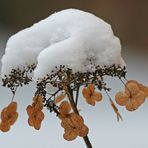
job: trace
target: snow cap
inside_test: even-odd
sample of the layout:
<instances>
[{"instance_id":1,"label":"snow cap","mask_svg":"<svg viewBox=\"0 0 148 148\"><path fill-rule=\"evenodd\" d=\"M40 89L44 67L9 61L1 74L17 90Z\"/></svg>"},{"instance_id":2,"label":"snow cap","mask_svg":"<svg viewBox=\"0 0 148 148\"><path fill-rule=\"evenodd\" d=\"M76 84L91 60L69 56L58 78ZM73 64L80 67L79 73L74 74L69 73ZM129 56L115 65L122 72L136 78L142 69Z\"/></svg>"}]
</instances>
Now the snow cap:
<instances>
[{"instance_id":1,"label":"snow cap","mask_svg":"<svg viewBox=\"0 0 148 148\"><path fill-rule=\"evenodd\" d=\"M19 32L14 35L8 40L7 45L5 50L5 54L2 59L2 77L4 74L9 75L12 69L16 69L19 68L23 70L27 65L37 64L34 74L35 79L41 79L48 74L50 75L51 71L57 66L64 65L69 68L70 68L75 72L93 71L95 66L99 65L102 66L110 66L114 64L121 67L125 66L125 63L121 56L121 49L120 40L114 35L110 25L101 19L94 15L90 13L75 9L66 9L51 15L47 18L35 24L29 28L27 28Z\"/></svg>"}]
</instances>

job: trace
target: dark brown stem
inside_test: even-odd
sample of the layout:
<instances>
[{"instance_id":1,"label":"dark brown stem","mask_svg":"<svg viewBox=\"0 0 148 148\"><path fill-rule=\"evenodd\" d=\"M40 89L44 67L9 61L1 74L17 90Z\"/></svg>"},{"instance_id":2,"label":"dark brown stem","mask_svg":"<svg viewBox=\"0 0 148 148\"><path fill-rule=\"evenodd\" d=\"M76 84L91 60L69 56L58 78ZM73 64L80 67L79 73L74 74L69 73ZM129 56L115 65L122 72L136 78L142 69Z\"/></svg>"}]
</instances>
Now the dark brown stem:
<instances>
[{"instance_id":1,"label":"dark brown stem","mask_svg":"<svg viewBox=\"0 0 148 148\"><path fill-rule=\"evenodd\" d=\"M74 112L79 115L79 114L78 110L74 101L73 94L73 93L69 86L67 86L66 91L68 97L71 105ZM92 146L88 137L89 136L87 136L83 137L83 138L87 147L88 148L92 148Z\"/></svg>"},{"instance_id":2,"label":"dark brown stem","mask_svg":"<svg viewBox=\"0 0 148 148\"><path fill-rule=\"evenodd\" d=\"M78 86L77 89L76 94L76 98L75 102L76 108L78 103L79 92L80 86Z\"/></svg>"},{"instance_id":3,"label":"dark brown stem","mask_svg":"<svg viewBox=\"0 0 148 148\"><path fill-rule=\"evenodd\" d=\"M87 136L83 137L83 138L87 147L88 148L92 148L92 146L88 137L89 136Z\"/></svg>"}]
</instances>

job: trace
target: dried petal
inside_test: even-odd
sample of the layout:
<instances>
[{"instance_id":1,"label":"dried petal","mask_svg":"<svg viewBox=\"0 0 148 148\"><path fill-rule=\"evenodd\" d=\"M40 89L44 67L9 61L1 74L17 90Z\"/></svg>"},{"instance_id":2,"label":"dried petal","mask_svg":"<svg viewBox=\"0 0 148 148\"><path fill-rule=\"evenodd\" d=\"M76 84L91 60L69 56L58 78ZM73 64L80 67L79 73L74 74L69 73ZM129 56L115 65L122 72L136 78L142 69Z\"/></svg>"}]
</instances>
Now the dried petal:
<instances>
[{"instance_id":1,"label":"dried petal","mask_svg":"<svg viewBox=\"0 0 148 148\"><path fill-rule=\"evenodd\" d=\"M83 88L82 93L85 99L86 98L90 98L91 94L90 90L88 89L90 88Z\"/></svg>"},{"instance_id":2,"label":"dried petal","mask_svg":"<svg viewBox=\"0 0 148 148\"><path fill-rule=\"evenodd\" d=\"M9 121L10 125L13 125L16 121L18 117L18 113L16 112L12 114L8 121Z\"/></svg>"},{"instance_id":3,"label":"dried petal","mask_svg":"<svg viewBox=\"0 0 148 148\"><path fill-rule=\"evenodd\" d=\"M34 128L37 130L39 130L41 126L41 120L36 119L35 121L34 119Z\"/></svg>"},{"instance_id":4,"label":"dried petal","mask_svg":"<svg viewBox=\"0 0 148 148\"><path fill-rule=\"evenodd\" d=\"M60 114L62 117L66 117L67 115L67 113L68 115L71 110L71 106L68 101L63 101L60 105L59 110Z\"/></svg>"},{"instance_id":5,"label":"dried petal","mask_svg":"<svg viewBox=\"0 0 148 148\"><path fill-rule=\"evenodd\" d=\"M115 97L115 99L116 103L122 106L124 106L125 105L127 101L129 96L124 92L118 92Z\"/></svg>"},{"instance_id":6,"label":"dried petal","mask_svg":"<svg viewBox=\"0 0 148 148\"><path fill-rule=\"evenodd\" d=\"M85 125L84 124L79 133L80 138L81 137L83 137L87 136L88 132L89 132L89 128Z\"/></svg>"},{"instance_id":7,"label":"dried petal","mask_svg":"<svg viewBox=\"0 0 148 148\"><path fill-rule=\"evenodd\" d=\"M146 98L147 96L148 98L148 87L143 85L143 84L140 83L134 80L131 80L127 82L133 82L137 84L140 90L144 92Z\"/></svg>"},{"instance_id":8,"label":"dried petal","mask_svg":"<svg viewBox=\"0 0 148 148\"><path fill-rule=\"evenodd\" d=\"M93 94L93 98L97 101L101 101L102 99L102 94L98 92L94 92Z\"/></svg>"},{"instance_id":9,"label":"dried petal","mask_svg":"<svg viewBox=\"0 0 148 148\"><path fill-rule=\"evenodd\" d=\"M44 106L43 103L44 102L37 102L34 106L34 108L38 110L42 110Z\"/></svg>"},{"instance_id":10,"label":"dried petal","mask_svg":"<svg viewBox=\"0 0 148 148\"><path fill-rule=\"evenodd\" d=\"M34 126L34 118L28 118L28 122L29 126Z\"/></svg>"},{"instance_id":11,"label":"dried petal","mask_svg":"<svg viewBox=\"0 0 148 148\"><path fill-rule=\"evenodd\" d=\"M138 91L140 92L135 96L133 97L139 105L143 104L145 101L145 95L142 91Z\"/></svg>"},{"instance_id":12,"label":"dried petal","mask_svg":"<svg viewBox=\"0 0 148 148\"><path fill-rule=\"evenodd\" d=\"M148 87L143 85L144 84L140 84L139 82L139 86L140 90L144 92L146 98L147 96L148 98Z\"/></svg>"},{"instance_id":13,"label":"dried petal","mask_svg":"<svg viewBox=\"0 0 148 148\"><path fill-rule=\"evenodd\" d=\"M94 98L93 97L89 99L86 99L86 102L91 105L94 106L95 106L96 102Z\"/></svg>"},{"instance_id":14,"label":"dried petal","mask_svg":"<svg viewBox=\"0 0 148 148\"><path fill-rule=\"evenodd\" d=\"M2 110L1 115L1 120L3 121L7 120L7 108L6 107Z\"/></svg>"},{"instance_id":15,"label":"dried petal","mask_svg":"<svg viewBox=\"0 0 148 148\"><path fill-rule=\"evenodd\" d=\"M134 109L137 109L139 106L139 104L133 97L130 101Z\"/></svg>"},{"instance_id":16,"label":"dried petal","mask_svg":"<svg viewBox=\"0 0 148 148\"><path fill-rule=\"evenodd\" d=\"M73 125L78 128L78 127L82 127L84 123L84 121L82 117L82 116L75 114L77 113L73 113L70 115L70 119Z\"/></svg>"},{"instance_id":17,"label":"dried petal","mask_svg":"<svg viewBox=\"0 0 148 148\"><path fill-rule=\"evenodd\" d=\"M9 113L11 113L16 112L17 108L17 102L12 102L8 105L7 109Z\"/></svg>"},{"instance_id":18,"label":"dried petal","mask_svg":"<svg viewBox=\"0 0 148 148\"><path fill-rule=\"evenodd\" d=\"M33 97L33 101L36 103L37 102L43 102L43 96L41 95L37 95Z\"/></svg>"},{"instance_id":19,"label":"dried petal","mask_svg":"<svg viewBox=\"0 0 148 148\"><path fill-rule=\"evenodd\" d=\"M63 136L65 140L70 141L74 140L75 138L76 140L77 134L73 131L67 131L69 132L65 132Z\"/></svg>"},{"instance_id":20,"label":"dried petal","mask_svg":"<svg viewBox=\"0 0 148 148\"><path fill-rule=\"evenodd\" d=\"M0 126L0 130L3 132L8 132L10 129L10 125L7 121L5 122L1 122Z\"/></svg>"},{"instance_id":21,"label":"dried petal","mask_svg":"<svg viewBox=\"0 0 148 148\"><path fill-rule=\"evenodd\" d=\"M30 105L28 105L26 109L28 116L32 116L33 112L34 112L34 108Z\"/></svg>"},{"instance_id":22,"label":"dried petal","mask_svg":"<svg viewBox=\"0 0 148 148\"><path fill-rule=\"evenodd\" d=\"M126 109L129 111L133 111L137 109L138 108L135 108L131 102L132 101L128 101L126 104Z\"/></svg>"},{"instance_id":23,"label":"dried petal","mask_svg":"<svg viewBox=\"0 0 148 148\"><path fill-rule=\"evenodd\" d=\"M65 98L66 94L62 94L56 97L54 103L55 101L55 104L59 103L61 101Z\"/></svg>"},{"instance_id":24,"label":"dried petal","mask_svg":"<svg viewBox=\"0 0 148 148\"><path fill-rule=\"evenodd\" d=\"M88 87L92 95L94 92L94 84L89 84Z\"/></svg>"},{"instance_id":25,"label":"dried petal","mask_svg":"<svg viewBox=\"0 0 148 148\"><path fill-rule=\"evenodd\" d=\"M61 123L61 126L66 130L71 130L71 129L73 125L70 119L71 118L64 118Z\"/></svg>"},{"instance_id":26,"label":"dried petal","mask_svg":"<svg viewBox=\"0 0 148 148\"><path fill-rule=\"evenodd\" d=\"M42 121L44 118L44 113L42 111L38 111L36 114L36 117L37 119Z\"/></svg>"},{"instance_id":27,"label":"dried petal","mask_svg":"<svg viewBox=\"0 0 148 148\"><path fill-rule=\"evenodd\" d=\"M134 96L138 94L139 92L139 88L136 82L127 82L126 85L125 89L125 93L126 93L130 96Z\"/></svg>"}]
</instances>

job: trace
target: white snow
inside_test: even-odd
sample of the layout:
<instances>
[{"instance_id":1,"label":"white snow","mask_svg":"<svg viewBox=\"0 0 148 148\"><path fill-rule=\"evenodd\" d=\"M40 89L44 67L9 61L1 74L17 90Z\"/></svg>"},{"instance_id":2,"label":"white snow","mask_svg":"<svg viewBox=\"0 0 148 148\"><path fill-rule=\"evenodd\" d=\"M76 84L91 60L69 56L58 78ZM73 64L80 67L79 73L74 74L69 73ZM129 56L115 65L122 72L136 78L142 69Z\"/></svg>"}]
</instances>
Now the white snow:
<instances>
[{"instance_id":1,"label":"white snow","mask_svg":"<svg viewBox=\"0 0 148 148\"><path fill-rule=\"evenodd\" d=\"M99 65L105 65L109 66L115 64L115 65L126 66L121 56L121 47L120 42L118 38L114 36L113 32L110 25L94 15L90 13L79 10L73 9L67 9L53 14L47 18L35 24L31 27L21 31L14 35L8 40L5 52L5 54L2 59L2 76L5 74L9 74L12 69L20 68L23 69L23 66L35 63L37 63L37 67L34 72L35 79L42 78L49 74L53 70L55 66L64 65L68 67L68 68L72 68L74 72L81 71L93 70L94 64ZM90 59L92 60L90 63Z\"/></svg>"}]
</instances>

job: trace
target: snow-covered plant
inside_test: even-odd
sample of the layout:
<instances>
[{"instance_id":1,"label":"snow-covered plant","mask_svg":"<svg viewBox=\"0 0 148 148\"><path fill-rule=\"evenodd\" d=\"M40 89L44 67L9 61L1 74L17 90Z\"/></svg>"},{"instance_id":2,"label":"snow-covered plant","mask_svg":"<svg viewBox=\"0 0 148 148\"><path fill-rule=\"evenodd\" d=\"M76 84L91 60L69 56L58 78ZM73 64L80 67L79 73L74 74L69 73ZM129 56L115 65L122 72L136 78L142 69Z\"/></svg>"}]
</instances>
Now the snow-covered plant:
<instances>
[{"instance_id":1,"label":"snow-covered plant","mask_svg":"<svg viewBox=\"0 0 148 148\"><path fill-rule=\"evenodd\" d=\"M64 131L63 138L69 141L73 140L79 136L83 138L88 148L92 147L88 137L89 129L80 113L79 107L79 94L82 93L85 101L90 105L94 106L104 98L102 91L106 94L115 113L118 121L122 118L112 98L109 94L111 90L108 86L104 79L105 76L115 77L121 81L125 87L124 91L118 92L115 97L116 103L122 106L125 106L128 111L135 111L140 105L144 103L146 97L148 97L148 87L145 86L134 80L126 80L126 65L121 55L121 47L119 39L114 35L110 25L94 15L80 10L72 9L67 9L52 15L29 28L19 32L11 37L7 42L6 51L2 59L2 72L1 70L3 86L10 88L13 94L10 104L1 111L1 122L0 127L1 131L5 132L9 131L10 127L14 124L18 117L17 108L17 102L14 101L17 88L24 85L28 85L32 81L36 81L36 88L32 104L27 106L26 110L29 117L28 120L28 124L38 130L41 128L41 124L44 119L43 107L44 107L55 114L60 121Z\"/></svg>"}]
</instances>

